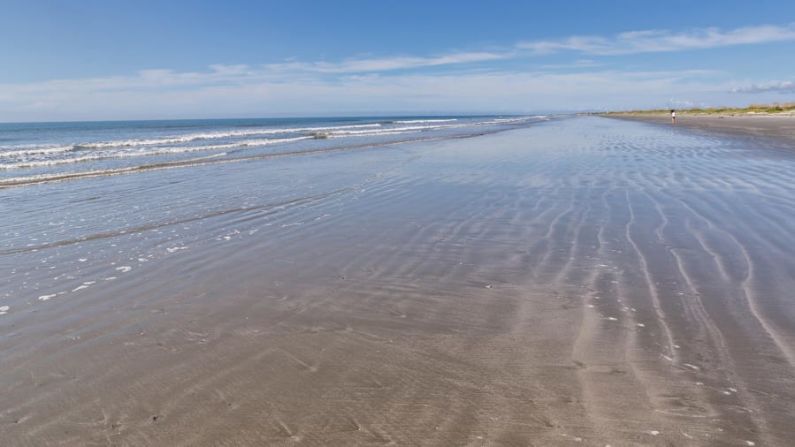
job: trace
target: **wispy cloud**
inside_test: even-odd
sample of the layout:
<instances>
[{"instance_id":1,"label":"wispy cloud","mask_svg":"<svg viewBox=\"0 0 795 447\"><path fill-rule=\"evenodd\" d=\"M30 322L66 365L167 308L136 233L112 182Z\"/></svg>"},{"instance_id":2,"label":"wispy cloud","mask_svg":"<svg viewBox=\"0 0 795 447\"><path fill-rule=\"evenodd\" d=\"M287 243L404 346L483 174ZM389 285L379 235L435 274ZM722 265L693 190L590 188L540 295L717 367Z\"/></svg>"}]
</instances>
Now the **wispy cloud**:
<instances>
[{"instance_id":1,"label":"wispy cloud","mask_svg":"<svg viewBox=\"0 0 795 447\"><path fill-rule=\"evenodd\" d=\"M147 69L126 75L0 84L0 121L59 119L112 119L179 116L228 116L290 114L330 114L363 112L462 111L516 111L561 108L566 109L655 105L668 102L671 96L695 98L705 95L729 94L733 86L718 81L727 77L723 73L700 70L657 71L610 70L599 56L679 50L795 40L795 25L781 26L765 25L724 31L710 28L679 33L657 30L628 32L609 37L590 36L526 42L495 50L451 52L429 56L357 57L333 61L291 61L254 65L212 65L201 71L181 71L169 69ZM792 82L783 81L734 89L738 92L795 92ZM578 53L571 62L545 61L542 54L565 51ZM533 66L515 63L522 58L539 62ZM428 68L445 67L442 71Z\"/></svg>"},{"instance_id":2,"label":"wispy cloud","mask_svg":"<svg viewBox=\"0 0 795 447\"><path fill-rule=\"evenodd\" d=\"M498 51L454 52L430 57L410 56L351 58L336 62L321 61L309 62L292 61L283 63L269 64L263 67L275 72L295 71L330 74L382 72L464 64L473 64L538 56L567 51L596 56L610 56L659 52L670 52L788 41L795 41L795 23L784 26L772 25L749 26L728 30L713 28L696 29L685 32L674 32L666 30L646 30L625 32L612 36L571 36L559 39L520 42ZM594 61L586 60L587 64L578 61L579 66L598 64Z\"/></svg>"},{"instance_id":3,"label":"wispy cloud","mask_svg":"<svg viewBox=\"0 0 795 447\"><path fill-rule=\"evenodd\" d=\"M513 51L505 51L503 52L465 52L451 53L438 56L428 57L405 56L372 58L358 58L348 59L338 62L290 62L278 64L269 64L264 67L276 71L301 71L334 74L393 71L429 67L482 62L513 58L517 54Z\"/></svg>"},{"instance_id":4,"label":"wispy cloud","mask_svg":"<svg viewBox=\"0 0 795 447\"><path fill-rule=\"evenodd\" d=\"M729 30L714 28L695 29L685 32L674 32L667 30L648 30L625 32L610 37L600 36L573 36L560 39L529 41L517 44L517 48L530 51L536 54L545 54L568 51L605 56L660 52L670 52L764 43L795 41L795 23L785 26L767 25L743 27Z\"/></svg>"},{"instance_id":5,"label":"wispy cloud","mask_svg":"<svg viewBox=\"0 0 795 447\"><path fill-rule=\"evenodd\" d=\"M702 71L624 71L604 70L563 73L544 71L456 71L440 73L409 72L385 75L380 73L358 73L329 76L317 75L276 74L268 67L230 66L216 65L204 72L178 72L170 70L147 70L128 76L52 81L24 84L0 84L0 121L83 119L118 119L186 117L253 116L324 114L454 112L519 112L539 110L620 107L629 101L651 105L666 101L671 91L687 94L713 89L724 92L730 88L726 85L716 86L713 81L714 73Z\"/></svg>"},{"instance_id":6,"label":"wispy cloud","mask_svg":"<svg viewBox=\"0 0 795 447\"><path fill-rule=\"evenodd\" d=\"M678 33L665 30L647 30L626 32L611 36L572 36L554 40L524 41L498 51L452 52L434 56L408 56L351 58L336 62L322 61L307 62L297 61L269 64L262 67L273 72L302 72L332 74L382 72L466 64L473 64L530 57L566 51L572 51L594 56L608 56L655 52L669 52L787 41L795 41L795 23L786 26L766 25L744 27L728 30L713 28L696 29ZM589 65L597 65L596 61L586 60ZM580 66L586 65L579 61Z\"/></svg>"},{"instance_id":7,"label":"wispy cloud","mask_svg":"<svg viewBox=\"0 0 795 447\"><path fill-rule=\"evenodd\" d=\"M764 93L768 92L789 93L795 93L795 82L789 81L771 81L769 82L753 84L746 86L733 88L731 91L735 93Z\"/></svg>"}]
</instances>

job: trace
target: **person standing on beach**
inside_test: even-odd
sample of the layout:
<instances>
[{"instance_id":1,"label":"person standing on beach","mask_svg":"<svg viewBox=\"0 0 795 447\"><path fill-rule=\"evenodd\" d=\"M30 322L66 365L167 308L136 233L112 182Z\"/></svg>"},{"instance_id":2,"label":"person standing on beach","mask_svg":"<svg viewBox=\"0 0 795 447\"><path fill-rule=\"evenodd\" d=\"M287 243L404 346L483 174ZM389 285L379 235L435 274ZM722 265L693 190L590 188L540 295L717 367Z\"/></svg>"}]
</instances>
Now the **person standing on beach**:
<instances>
[{"instance_id":1,"label":"person standing on beach","mask_svg":"<svg viewBox=\"0 0 795 447\"><path fill-rule=\"evenodd\" d=\"M670 112L671 116L672 124L675 124L676 120L676 113L674 109L671 109Z\"/></svg>"}]
</instances>

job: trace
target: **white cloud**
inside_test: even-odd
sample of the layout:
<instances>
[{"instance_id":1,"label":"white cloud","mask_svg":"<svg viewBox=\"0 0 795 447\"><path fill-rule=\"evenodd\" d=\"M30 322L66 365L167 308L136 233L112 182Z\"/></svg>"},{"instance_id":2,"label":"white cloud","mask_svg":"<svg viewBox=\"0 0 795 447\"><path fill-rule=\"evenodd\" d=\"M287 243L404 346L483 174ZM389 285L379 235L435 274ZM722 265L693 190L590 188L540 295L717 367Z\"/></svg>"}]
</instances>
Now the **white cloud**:
<instances>
[{"instance_id":1,"label":"white cloud","mask_svg":"<svg viewBox=\"0 0 795 447\"><path fill-rule=\"evenodd\" d=\"M340 62L291 62L280 64L269 64L264 67L276 71L302 71L333 74L391 71L448 65L492 61L514 57L514 52L460 52L432 57L421 57L405 56L378 58L369 58L347 59Z\"/></svg>"},{"instance_id":2,"label":"white cloud","mask_svg":"<svg viewBox=\"0 0 795 447\"><path fill-rule=\"evenodd\" d=\"M734 87L731 91L735 93L764 93L768 92L789 93L795 93L795 82L789 81L770 81L772 82L759 83L741 87Z\"/></svg>"},{"instance_id":3,"label":"white cloud","mask_svg":"<svg viewBox=\"0 0 795 447\"><path fill-rule=\"evenodd\" d=\"M517 44L517 48L527 50L537 54L546 54L564 51L571 51L593 55L620 55L640 53L669 52L752 44L756 44L789 41L795 41L795 23L787 26L766 25L743 27L724 31L717 28L709 28L697 29L686 32L674 32L667 30L649 30L626 32L609 37L599 36L574 36L561 39L529 41Z\"/></svg>"},{"instance_id":4,"label":"white cloud","mask_svg":"<svg viewBox=\"0 0 795 447\"><path fill-rule=\"evenodd\" d=\"M168 69L146 69L129 75L0 84L0 121L75 119L110 119L202 116L207 117L255 115L421 112L516 111L659 105L673 96L715 101L715 95L728 93L732 86L716 83L726 75L714 72L686 70L676 72L607 70L601 61L577 57L570 63L538 64L535 69L501 68L511 65L492 62L529 57L551 52L570 51L596 56L693 49L745 44L795 40L795 25L783 26L765 25L724 31L712 28L679 33L657 30L626 32L611 37L593 36L526 42L499 51L457 52L431 56L361 57L332 61L292 61L259 65L212 65L203 71L179 71ZM793 84L783 83L751 86L736 91L790 91ZM447 67L430 72L430 67Z\"/></svg>"},{"instance_id":5,"label":"white cloud","mask_svg":"<svg viewBox=\"0 0 795 447\"><path fill-rule=\"evenodd\" d=\"M714 72L696 71L657 72L581 71L574 73L483 71L435 73L403 73L386 76L378 73L352 74L335 76L315 75L275 74L268 68L214 66L206 72L177 72L169 70L146 70L131 76L52 81L18 85L0 85L0 121L83 119L119 119L188 117L251 116L417 112L517 112L547 109L575 109L609 107L620 107L627 102L649 104L664 103L672 93L684 94L714 90L725 92L729 86L716 86L711 82Z\"/></svg>"}]
</instances>

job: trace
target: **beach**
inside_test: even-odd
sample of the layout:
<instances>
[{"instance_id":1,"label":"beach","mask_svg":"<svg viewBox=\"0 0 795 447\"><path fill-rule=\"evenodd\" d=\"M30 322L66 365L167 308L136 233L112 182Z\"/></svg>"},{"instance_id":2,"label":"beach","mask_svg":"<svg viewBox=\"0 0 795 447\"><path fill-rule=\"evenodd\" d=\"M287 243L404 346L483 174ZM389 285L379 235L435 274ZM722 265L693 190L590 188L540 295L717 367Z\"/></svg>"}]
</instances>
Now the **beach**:
<instances>
[{"instance_id":1,"label":"beach","mask_svg":"<svg viewBox=\"0 0 795 447\"><path fill-rule=\"evenodd\" d=\"M271 134L224 134L229 140L207 142L206 130L188 132L181 143L168 135L135 139L134 147L84 160L86 145L18 160L0 176L0 269L0 440L13 446L236 446L240 445L625 446L787 446L795 439L795 160L792 141L763 129L764 136L710 131L736 119L698 120L682 116L676 127L591 116L495 121L485 117L470 127L451 127L463 122L293 124L303 130L273 138L299 138L331 125L340 136L368 130L364 139L292 140L262 146L245 141ZM61 150L62 143L47 140L15 151ZM400 129L431 126L416 135L413 129L372 134L372 128ZM156 155L157 144L173 152Z\"/></svg>"},{"instance_id":2,"label":"beach","mask_svg":"<svg viewBox=\"0 0 795 447\"><path fill-rule=\"evenodd\" d=\"M791 144L795 144L795 115L790 114L689 114L678 112L676 125L686 127L691 129L740 135L788 140ZM671 115L649 114L639 113L635 114L629 113L621 113L613 115L608 114L609 117L662 124L671 124Z\"/></svg>"}]
</instances>

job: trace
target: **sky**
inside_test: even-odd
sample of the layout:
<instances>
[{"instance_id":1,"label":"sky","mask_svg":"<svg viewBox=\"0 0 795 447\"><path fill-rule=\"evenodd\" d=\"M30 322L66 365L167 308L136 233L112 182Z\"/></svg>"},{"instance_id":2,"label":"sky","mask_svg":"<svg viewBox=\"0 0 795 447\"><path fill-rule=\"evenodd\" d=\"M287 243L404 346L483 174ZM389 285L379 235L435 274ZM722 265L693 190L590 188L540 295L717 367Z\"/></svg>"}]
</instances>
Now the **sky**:
<instances>
[{"instance_id":1,"label":"sky","mask_svg":"<svg viewBox=\"0 0 795 447\"><path fill-rule=\"evenodd\" d=\"M795 1L678 1L444 1L349 1L240 1L0 0L0 122L139 119L432 114L518 114L540 112L735 105L795 101Z\"/></svg>"}]
</instances>

